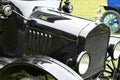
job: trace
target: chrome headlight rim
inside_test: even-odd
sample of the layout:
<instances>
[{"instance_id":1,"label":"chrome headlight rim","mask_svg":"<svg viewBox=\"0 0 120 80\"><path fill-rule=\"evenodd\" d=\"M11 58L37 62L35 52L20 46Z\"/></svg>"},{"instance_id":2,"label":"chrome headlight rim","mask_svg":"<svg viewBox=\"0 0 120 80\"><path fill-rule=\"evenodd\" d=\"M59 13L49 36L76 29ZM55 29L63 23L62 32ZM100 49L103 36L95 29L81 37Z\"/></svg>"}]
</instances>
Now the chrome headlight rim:
<instances>
[{"instance_id":1,"label":"chrome headlight rim","mask_svg":"<svg viewBox=\"0 0 120 80\"><path fill-rule=\"evenodd\" d=\"M112 56L114 60L118 59L120 56L120 48L118 51L118 47L120 47L120 42L118 42L114 45L113 54Z\"/></svg>"},{"instance_id":2,"label":"chrome headlight rim","mask_svg":"<svg viewBox=\"0 0 120 80\"><path fill-rule=\"evenodd\" d=\"M12 14L12 9L10 5L4 5L2 9L3 10L3 14L8 17L9 16Z\"/></svg>"},{"instance_id":3,"label":"chrome headlight rim","mask_svg":"<svg viewBox=\"0 0 120 80\"><path fill-rule=\"evenodd\" d=\"M117 49L116 49L120 43L120 39L119 36L114 35L110 36L109 45L108 45L108 49L107 49L108 55L107 55L107 58L109 58L110 61L112 59L115 60L118 59L120 57L120 53L119 53L116 55L116 51ZM120 50L117 51L120 52ZM120 49L118 48L118 49ZM115 56L116 55L116 56Z\"/></svg>"},{"instance_id":4,"label":"chrome headlight rim","mask_svg":"<svg viewBox=\"0 0 120 80\"><path fill-rule=\"evenodd\" d=\"M77 70L80 75L84 75L88 71L90 65L90 62L91 62L90 54L87 51L82 51L77 58ZM86 60L86 57L87 57L87 64L85 65L83 60ZM84 66L84 67L83 66ZM83 69L84 68L84 69Z\"/></svg>"}]
</instances>

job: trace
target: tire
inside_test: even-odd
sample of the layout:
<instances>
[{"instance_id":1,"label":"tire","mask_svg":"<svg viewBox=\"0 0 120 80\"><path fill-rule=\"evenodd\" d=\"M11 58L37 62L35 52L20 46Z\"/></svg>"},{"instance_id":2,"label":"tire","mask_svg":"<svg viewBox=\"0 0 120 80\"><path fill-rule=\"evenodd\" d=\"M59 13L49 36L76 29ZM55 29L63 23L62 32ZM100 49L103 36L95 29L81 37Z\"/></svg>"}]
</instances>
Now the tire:
<instances>
[{"instance_id":1,"label":"tire","mask_svg":"<svg viewBox=\"0 0 120 80\"><path fill-rule=\"evenodd\" d=\"M106 25L110 27L110 31L113 33L115 33L119 31L120 29L120 15L117 11L111 10L107 10L103 15L101 18L101 22L105 23Z\"/></svg>"}]
</instances>

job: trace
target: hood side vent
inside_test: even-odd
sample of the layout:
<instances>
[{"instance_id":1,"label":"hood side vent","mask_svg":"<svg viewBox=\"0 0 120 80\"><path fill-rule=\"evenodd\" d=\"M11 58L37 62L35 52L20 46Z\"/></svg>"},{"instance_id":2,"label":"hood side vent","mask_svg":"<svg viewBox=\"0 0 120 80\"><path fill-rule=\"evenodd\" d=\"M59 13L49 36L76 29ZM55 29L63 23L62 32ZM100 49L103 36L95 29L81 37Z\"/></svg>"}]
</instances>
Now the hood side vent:
<instances>
[{"instance_id":1,"label":"hood side vent","mask_svg":"<svg viewBox=\"0 0 120 80\"><path fill-rule=\"evenodd\" d=\"M46 33L40 31L34 30L30 29L32 30L29 30L28 34L29 36L27 39L27 50L31 51L33 55L34 54L35 55L36 54L49 55L50 55L51 49L51 44L52 36L50 34L46 34Z\"/></svg>"}]
</instances>

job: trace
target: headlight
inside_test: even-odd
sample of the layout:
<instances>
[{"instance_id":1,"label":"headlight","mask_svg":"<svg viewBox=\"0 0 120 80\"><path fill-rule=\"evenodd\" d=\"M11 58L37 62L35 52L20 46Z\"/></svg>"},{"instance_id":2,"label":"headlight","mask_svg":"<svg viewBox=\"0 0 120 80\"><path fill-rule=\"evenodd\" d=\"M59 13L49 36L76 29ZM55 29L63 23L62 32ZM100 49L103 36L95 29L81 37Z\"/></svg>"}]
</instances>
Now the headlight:
<instances>
[{"instance_id":1,"label":"headlight","mask_svg":"<svg viewBox=\"0 0 120 80\"><path fill-rule=\"evenodd\" d=\"M113 58L111 59L118 59L120 55L120 39L117 37L110 37L110 40L108 50L109 55Z\"/></svg>"},{"instance_id":2,"label":"headlight","mask_svg":"<svg viewBox=\"0 0 120 80\"><path fill-rule=\"evenodd\" d=\"M81 73L81 75L86 73L89 67L90 61L90 57L88 52L86 51L82 51L84 52L81 52L77 59L78 67L78 71L80 75Z\"/></svg>"},{"instance_id":3,"label":"headlight","mask_svg":"<svg viewBox=\"0 0 120 80\"><path fill-rule=\"evenodd\" d=\"M115 59L119 58L120 54L120 42L118 43L114 46L113 58Z\"/></svg>"},{"instance_id":4,"label":"headlight","mask_svg":"<svg viewBox=\"0 0 120 80\"><path fill-rule=\"evenodd\" d=\"M10 16L12 13L12 9L10 5L7 5L3 6L3 12L5 16Z\"/></svg>"}]
</instances>

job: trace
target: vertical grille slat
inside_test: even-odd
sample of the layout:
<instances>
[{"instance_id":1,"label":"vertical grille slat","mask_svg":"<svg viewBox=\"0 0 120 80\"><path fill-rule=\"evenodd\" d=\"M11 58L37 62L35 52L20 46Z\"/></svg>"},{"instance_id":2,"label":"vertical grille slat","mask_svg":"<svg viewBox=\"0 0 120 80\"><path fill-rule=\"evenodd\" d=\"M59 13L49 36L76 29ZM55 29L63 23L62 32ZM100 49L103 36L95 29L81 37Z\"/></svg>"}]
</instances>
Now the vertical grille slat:
<instances>
[{"instance_id":1,"label":"vertical grille slat","mask_svg":"<svg viewBox=\"0 0 120 80\"><path fill-rule=\"evenodd\" d=\"M33 50L32 49L32 31L30 29L29 34L29 43L28 41L29 45L29 49Z\"/></svg>"},{"instance_id":2,"label":"vertical grille slat","mask_svg":"<svg viewBox=\"0 0 120 80\"><path fill-rule=\"evenodd\" d=\"M40 45L39 44L40 40L39 42L40 37L40 33L38 32L37 31L36 43L36 52L39 53L40 51L39 52Z\"/></svg>"},{"instance_id":3,"label":"vertical grille slat","mask_svg":"<svg viewBox=\"0 0 120 80\"><path fill-rule=\"evenodd\" d=\"M47 52L46 53L48 52L44 50L48 50L46 49L47 45L47 34L44 34L44 41L43 48L43 52Z\"/></svg>"},{"instance_id":4,"label":"vertical grille slat","mask_svg":"<svg viewBox=\"0 0 120 80\"><path fill-rule=\"evenodd\" d=\"M52 36L50 34L48 37L48 43L47 52L50 56L49 52L51 52L51 46Z\"/></svg>"},{"instance_id":5,"label":"vertical grille slat","mask_svg":"<svg viewBox=\"0 0 120 80\"><path fill-rule=\"evenodd\" d=\"M39 54L46 55L50 55L51 47L52 36L51 35L40 31L34 30L30 29L32 30L29 30L29 35L27 44L29 44L28 48L30 52L31 50L32 54Z\"/></svg>"},{"instance_id":6,"label":"vertical grille slat","mask_svg":"<svg viewBox=\"0 0 120 80\"><path fill-rule=\"evenodd\" d=\"M40 42L40 49L39 49L41 53L42 55L43 53L43 48L42 44L43 46L44 35L45 34L41 33Z\"/></svg>"},{"instance_id":7,"label":"vertical grille slat","mask_svg":"<svg viewBox=\"0 0 120 80\"><path fill-rule=\"evenodd\" d=\"M35 51L35 47L36 37L36 33L37 32L33 31L33 36L32 45L32 49L34 53Z\"/></svg>"}]
</instances>

